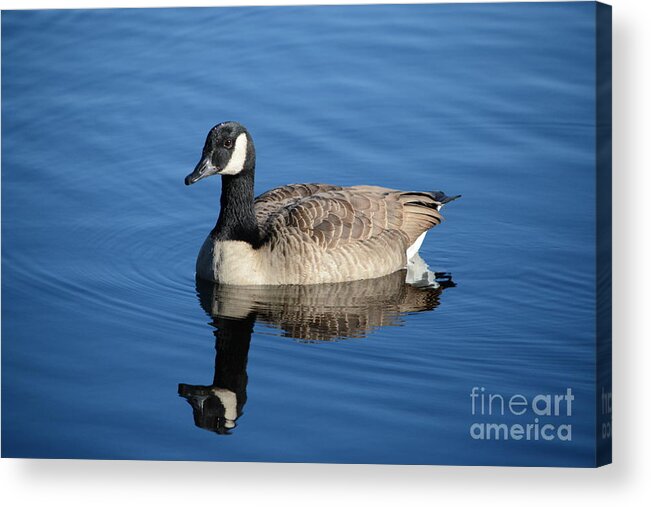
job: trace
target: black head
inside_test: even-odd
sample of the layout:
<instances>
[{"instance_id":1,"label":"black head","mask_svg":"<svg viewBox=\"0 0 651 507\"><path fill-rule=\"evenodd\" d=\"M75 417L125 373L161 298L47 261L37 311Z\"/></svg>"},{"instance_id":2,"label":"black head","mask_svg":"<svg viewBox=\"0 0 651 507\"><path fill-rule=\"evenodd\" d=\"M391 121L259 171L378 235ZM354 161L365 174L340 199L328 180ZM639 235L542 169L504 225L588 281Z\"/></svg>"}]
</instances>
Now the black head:
<instances>
[{"instance_id":1,"label":"black head","mask_svg":"<svg viewBox=\"0 0 651 507\"><path fill-rule=\"evenodd\" d=\"M236 427L236 421L242 413L243 403L237 399L237 394L227 389L211 386L204 386L184 384L179 384L178 389L179 395L186 399L192 407L195 426L219 434L229 434L232 429Z\"/></svg>"},{"instance_id":2,"label":"black head","mask_svg":"<svg viewBox=\"0 0 651 507\"><path fill-rule=\"evenodd\" d=\"M246 128L237 122L225 122L217 125L211 129L207 137L200 160L193 172L185 177L185 184L189 185L214 174L234 176L248 171L252 171L255 165L255 150L252 139Z\"/></svg>"}]
</instances>

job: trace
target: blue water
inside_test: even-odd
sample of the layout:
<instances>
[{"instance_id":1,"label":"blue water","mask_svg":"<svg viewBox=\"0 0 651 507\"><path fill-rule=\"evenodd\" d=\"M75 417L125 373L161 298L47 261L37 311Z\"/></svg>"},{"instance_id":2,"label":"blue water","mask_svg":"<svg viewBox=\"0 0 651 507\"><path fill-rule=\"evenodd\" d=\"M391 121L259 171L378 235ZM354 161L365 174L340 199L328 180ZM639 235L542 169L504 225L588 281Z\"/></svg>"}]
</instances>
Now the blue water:
<instances>
[{"instance_id":1,"label":"blue water","mask_svg":"<svg viewBox=\"0 0 651 507\"><path fill-rule=\"evenodd\" d=\"M538 465L590 466L594 463L595 189L594 3L515 4L2 12L2 454L13 457ZM413 190L439 189L464 196L444 209L445 222L429 234L420 252L432 269L452 277L442 288L417 290L395 280L301 293L230 291L194 282L194 258L218 214L220 181L215 177L186 188L182 179L194 167L211 125L233 119L249 127L257 147L256 192L293 182L317 181L340 184L373 184ZM474 440L468 430L474 422L532 423L533 414L492 419L471 414L471 389L476 386L501 396L574 393L572 417L541 417L541 422L572 423L572 440Z\"/></svg>"}]
</instances>

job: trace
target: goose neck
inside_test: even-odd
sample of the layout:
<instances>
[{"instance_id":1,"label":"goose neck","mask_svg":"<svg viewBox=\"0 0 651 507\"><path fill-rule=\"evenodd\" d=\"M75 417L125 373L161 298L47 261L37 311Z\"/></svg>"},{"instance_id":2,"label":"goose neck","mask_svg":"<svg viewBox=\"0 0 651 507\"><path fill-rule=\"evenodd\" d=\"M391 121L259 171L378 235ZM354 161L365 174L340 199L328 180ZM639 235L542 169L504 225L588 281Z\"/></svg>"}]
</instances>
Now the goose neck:
<instances>
[{"instance_id":1,"label":"goose neck","mask_svg":"<svg viewBox=\"0 0 651 507\"><path fill-rule=\"evenodd\" d=\"M254 182L253 171L246 171L235 176L226 175L222 176L221 208L217 223L213 232L213 237L217 240L224 241L228 240L249 242L255 246L259 241L259 230L254 210Z\"/></svg>"}]
</instances>

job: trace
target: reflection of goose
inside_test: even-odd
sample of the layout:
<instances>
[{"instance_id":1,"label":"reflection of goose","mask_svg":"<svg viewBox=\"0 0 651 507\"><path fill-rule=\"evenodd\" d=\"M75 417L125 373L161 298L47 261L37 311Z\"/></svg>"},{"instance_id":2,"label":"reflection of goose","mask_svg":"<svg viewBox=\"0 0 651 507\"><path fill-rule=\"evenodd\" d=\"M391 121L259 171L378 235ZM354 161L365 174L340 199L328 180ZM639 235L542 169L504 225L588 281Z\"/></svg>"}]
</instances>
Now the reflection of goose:
<instances>
[{"instance_id":1,"label":"reflection of goose","mask_svg":"<svg viewBox=\"0 0 651 507\"><path fill-rule=\"evenodd\" d=\"M195 424L199 427L222 434L226 433L235 426L236 419L241 415L243 406L246 402L246 390L248 379L246 368L250 341L256 316L251 315L242 319L231 319L214 316L212 324L215 328L214 334L216 339L215 344L216 354L213 384L208 386L198 385L179 384L178 393L192 405ZM199 288L203 300L206 289L210 293L211 288Z\"/></svg>"},{"instance_id":2,"label":"reflection of goose","mask_svg":"<svg viewBox=\"0 0 651 507\"><path fill-rule=\"evenodd\" d=\"M405 282L406 272L403 270L380 278L336 284L238 287L215 284L197 279L197 290L202 308L212 319L216 341L215 373L212 386L179 384L179 393L192 405L195 423L199 427L219 433L226 433L234 427L246 401L247 372L246 368L250 341L255 322L260 322L282 329L284 336L303 340L318 341L365 337L375 328L401 324L403 314L431 310L438 306L443 289L454 285L449 275L439 275L436 283L420 287ZM431 273L421 278L433 278L435 274Z\"/></svg>"},{"instance_id":3,"label":"reflection of goose","mask_svg":"<svg viewBox=\"0 0 651 507\"><path fill-rule=\"evenodd\" d=\"M276 286L258 286L240 287L212 284L210 313L214 316L242 319L255 314L258 321L282 329L287 337L309 340L329 340L350 337L363 337L375 328L400 324L401 314L430 310L438 306L442 287L438 285L419 288L405 282L405 271L400 271L375 279L331 284Z\"/></svg>"},{"instance_id":4,"label":"reflection of goose","mask_svg":"<svg viewBox=\"0 0 651 507\"><path fill-rule=\"evenodd\" d=\"M460 196L450 197L439 191L402 191L370 186L344 187L326 184L305 184L289 185L271 190L254 199L255 150L251 136L245 127L235 122L227 122L215 126L208 134L200 162L184 182L188 185L213 174L222 175L221 208L217 224L202 246L197 261L196 270L199 277L224 284L241 285L270 285L331 283L380 277L405 268L410 259L418 252L427 231L442 221L440 207Z\"/></svg>"}]
</instances>

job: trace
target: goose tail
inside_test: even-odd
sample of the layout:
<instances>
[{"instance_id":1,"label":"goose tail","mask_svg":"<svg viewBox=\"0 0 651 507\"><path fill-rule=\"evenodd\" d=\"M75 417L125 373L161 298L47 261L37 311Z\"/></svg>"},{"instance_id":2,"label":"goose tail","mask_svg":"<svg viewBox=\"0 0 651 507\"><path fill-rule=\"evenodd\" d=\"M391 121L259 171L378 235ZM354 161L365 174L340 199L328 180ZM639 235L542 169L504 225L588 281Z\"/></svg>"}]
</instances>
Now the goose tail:
<instances>
[{"instance_id":1,"label":"goose tail","mask_svg":"<svg viewBox=\"0 0 651 507\"><path fill-rule=\"evenodd\" d=\"M430 194L435 201L441 206L457 199L461 197L461 195L449 196L444 193L445 192L439 191L431 191Z\"/></svg>"}]
</instances>

